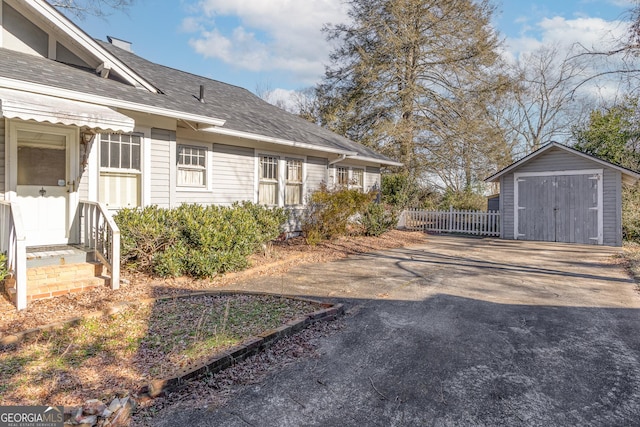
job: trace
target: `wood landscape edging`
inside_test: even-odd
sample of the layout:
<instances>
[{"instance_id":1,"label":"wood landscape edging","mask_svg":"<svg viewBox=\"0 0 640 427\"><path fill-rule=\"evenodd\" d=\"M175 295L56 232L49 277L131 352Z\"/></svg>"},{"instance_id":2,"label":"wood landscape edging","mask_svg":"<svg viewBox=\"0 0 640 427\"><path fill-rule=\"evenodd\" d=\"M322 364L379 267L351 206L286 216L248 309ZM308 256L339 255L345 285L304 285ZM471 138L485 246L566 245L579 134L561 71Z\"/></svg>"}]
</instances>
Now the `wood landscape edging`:
<instances>
[{"instance_id":1,"label":"wood landscape edging","mask_svg":"<svg viewBox=\"0 0 640 427\"><path fill-rule=\"evenodd\" d=\"M224 351L213 356L205 362L180 371L177 375L169 378L153 380L141 387L140 393L152 397L156 397L168 391L178 388L188 380L206 373L213 374L221 371L232 365L264 350L281 338L290 336L315 322L333 320L344 313L344 306L291 295L271 294L263 292L241 291L199 291L186 294L143 299L132 302L123 302L117 303L105 309L30 329L17 333L0 337L0 347L15 345L28 338L39 333L50 330L60 329L67 325L75 325L86 319L97 318L115 314L135 304L151 304L161 301L206 296L252 295L259 296L273 296L302 301L316 304L324 308L289 321L280 327L266 331Z\"/></svg>"},{"instance_id":2,"label":"wood landscape edging","mask_svg":"<svg viewBox=\"0 0 640 427\"><path fill-rule=\"evenodd\" d=\"M187 380L206 374L215 374L266 349L280 339L292 335L313 323L320 321L334 320L339 316L344 314L344 306L340 304L323 303L315 300L293 297L288 298L319 304L327 307L292 320L277 328L262 333L257 336L250 338L242 343L214 356L207 361L196 366L185 369L179 372L177 376L163 379L152 380L140 390L140 394L145 394L152 398L157 397L166 392L174 390L184 385ZM272 294L254 293L258 295L270 295Z\"/></svg>"}]
</instances>

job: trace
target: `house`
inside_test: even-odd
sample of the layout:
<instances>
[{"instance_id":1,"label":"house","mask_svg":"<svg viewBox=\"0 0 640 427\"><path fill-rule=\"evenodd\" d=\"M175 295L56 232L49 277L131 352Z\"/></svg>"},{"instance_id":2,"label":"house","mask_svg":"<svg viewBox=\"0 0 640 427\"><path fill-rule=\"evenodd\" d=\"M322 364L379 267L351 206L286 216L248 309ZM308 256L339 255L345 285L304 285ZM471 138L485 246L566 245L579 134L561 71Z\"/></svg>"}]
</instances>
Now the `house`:
<instances>
[{"instance_id":1,"label":"house","mask_svg":"<svg viewBox=\"0 0 640 427\"><path fill-rule=\"evenodd\" d=\"M551 142L486 179L487 182L500 182L501 238L509 239L530 240L600 245L622 246L622 184L632 184L640 178L640 174L555 142Z\"/></svg>"},{"instance_id":2,"label":"house","mask_svg":"<svg viewBox=\"0 0 640 427\"><path fill-rule=\"evenodd\" d=\"M323 182L350 185L365 191L379 186L381 167L400 164L374 151L270 105L244 89L153 63L133 54L130 43L111 37L97 42L44 0L0 0L0 231L0 250L6 252L14 275L9 285L19 309L26 307L26 299L69 292L69 285L46 286L54 275L67 277L66 283L82 281L71 272L33 271L38 265L27 265L26 256L40 262L52 256L55 264L69 264L78 247L93 251L90 257L110 270L112 288L118 287L118 233L108 212L119 208L148 206L173 207L183 203L228 204L246 200L271 206L304 207L305 197ZM56 245L73 245L65 257L56 257Z\"/></svg>"}]
</instances>

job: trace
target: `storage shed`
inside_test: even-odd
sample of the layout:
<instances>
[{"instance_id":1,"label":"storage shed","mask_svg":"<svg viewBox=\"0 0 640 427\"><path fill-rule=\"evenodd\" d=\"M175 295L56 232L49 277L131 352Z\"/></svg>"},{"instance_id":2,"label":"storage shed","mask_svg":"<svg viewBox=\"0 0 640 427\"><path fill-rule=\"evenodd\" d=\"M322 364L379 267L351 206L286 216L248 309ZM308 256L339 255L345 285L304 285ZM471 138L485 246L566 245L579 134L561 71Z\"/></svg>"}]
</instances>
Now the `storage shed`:
<instances>
[{"instance_id":1,"label":"storage shed","mask_svg":"<svg viewBox=\"0 0 640 427\"><path fill-rule=\"evenodd\" d=\"M487 182L500 182L501 239L514 239L617 246L622 246L622 183L633 184L640 178L640 174L579 151L556 142L552 142L486 179Z\"/></svg>"}]
</instances>

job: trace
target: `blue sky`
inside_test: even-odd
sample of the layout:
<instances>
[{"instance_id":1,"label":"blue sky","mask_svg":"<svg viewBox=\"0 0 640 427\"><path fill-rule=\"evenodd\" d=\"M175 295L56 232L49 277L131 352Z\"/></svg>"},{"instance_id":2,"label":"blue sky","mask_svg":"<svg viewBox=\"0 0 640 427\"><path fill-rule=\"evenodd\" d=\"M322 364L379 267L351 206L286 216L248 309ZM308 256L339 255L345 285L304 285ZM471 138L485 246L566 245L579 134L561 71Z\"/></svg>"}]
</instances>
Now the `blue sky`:
<instances>
[{"instance_id":1,"label":"blue sky","mask_svg":"<svg viewBox=\"0 0 640 427\"><path fill-rule=\"evenodd\" d=\"M105 18L88 17L84 20L72 19L91 36L104 40L109 35L132 42L134 52L151 61L243 87L255 92L257 89L290 91L312 86L321 78L330 48L319 29L327 22L336 23L345 18L346 10L342 0L162 0L137 0L127 14L115 13ZM506 41L506 55L514 58L545 43L565 43L579 41L589 46L596 45L608 34L619 34L624 31L624 14L633 4L633 0L542 0L538 1L504 0L499 5L494 24Z\"/></svg>"}]
</instances>

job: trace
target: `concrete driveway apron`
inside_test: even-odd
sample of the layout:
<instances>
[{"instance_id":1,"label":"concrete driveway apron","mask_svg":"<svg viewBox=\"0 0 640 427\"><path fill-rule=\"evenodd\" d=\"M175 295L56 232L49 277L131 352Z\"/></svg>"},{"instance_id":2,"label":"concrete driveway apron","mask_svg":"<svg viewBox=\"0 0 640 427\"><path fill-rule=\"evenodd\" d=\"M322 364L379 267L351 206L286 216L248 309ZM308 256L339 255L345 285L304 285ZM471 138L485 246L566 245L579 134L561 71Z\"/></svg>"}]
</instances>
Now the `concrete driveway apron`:
<instances>
[{"instance_id":1,"label":"concrete driveway apron","mask_svg":"<svg viewBox=\"0 0 640 427\"><path fill-rule=\"evenodd\" d=\"M295 268L285 275L241 283L236 288L332 299L348 303L347 328L320 341L320 358L306 359L270 374L263 382L247 387L225 406L216 410L186 410L158 421L161 426L292 426L311 425L334 426L423 426L532 426L569 425L618 426L640 425L640 293L614 256L620 249L600 247L441 236L430 236L426 245L362 255L335 262Z\"/></svg>"}]
</instances>

